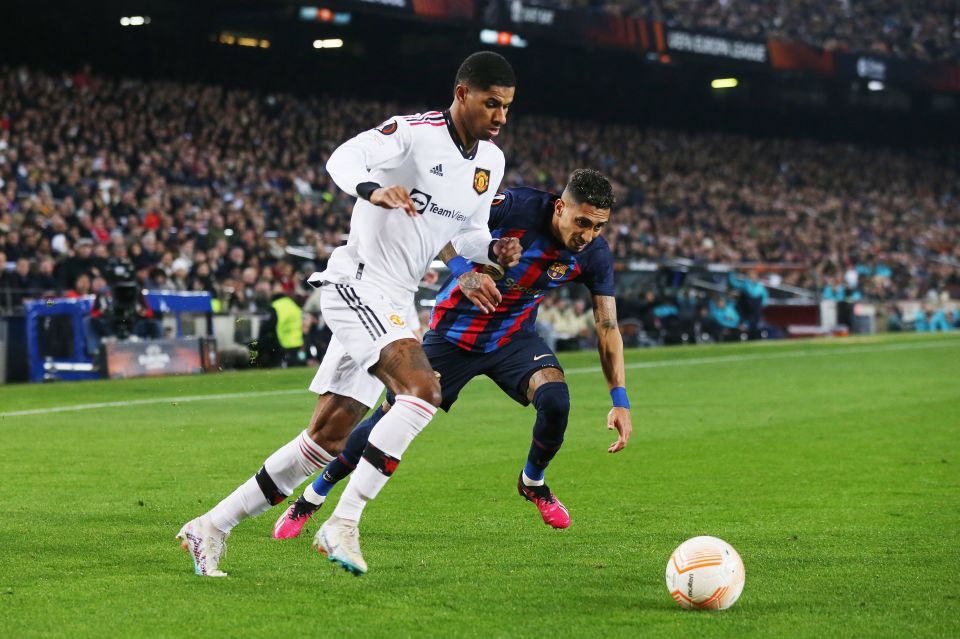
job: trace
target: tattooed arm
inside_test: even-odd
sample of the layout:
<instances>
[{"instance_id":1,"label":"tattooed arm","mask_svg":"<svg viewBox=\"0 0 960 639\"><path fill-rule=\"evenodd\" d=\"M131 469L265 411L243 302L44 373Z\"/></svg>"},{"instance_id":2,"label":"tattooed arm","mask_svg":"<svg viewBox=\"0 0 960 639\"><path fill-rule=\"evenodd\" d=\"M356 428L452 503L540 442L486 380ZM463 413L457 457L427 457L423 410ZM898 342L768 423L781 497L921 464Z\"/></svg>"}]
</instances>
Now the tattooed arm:
<instances>
[{"instance_id":1,"label":"tattooed arm","mask_svg":"<svg viewBox=\"0 0 960 639\"><path fill-rule=\"evenodd\" d=\"M501 295L491 277L483 273L470 270L460 275L457 279L458 284L465 297L485 313L493 313L501 299ZM458 255L450 242L439 253L438 258L447 265Z\"/></svg>"}]
</instances>

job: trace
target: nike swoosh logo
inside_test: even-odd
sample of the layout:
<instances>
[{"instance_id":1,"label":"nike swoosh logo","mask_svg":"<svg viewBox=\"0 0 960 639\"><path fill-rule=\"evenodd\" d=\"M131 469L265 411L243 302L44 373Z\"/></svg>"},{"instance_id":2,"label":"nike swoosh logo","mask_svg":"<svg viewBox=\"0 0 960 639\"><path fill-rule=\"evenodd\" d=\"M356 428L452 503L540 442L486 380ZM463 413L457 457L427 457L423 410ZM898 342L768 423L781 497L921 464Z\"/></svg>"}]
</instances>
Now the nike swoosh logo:
<instances>
[{"instance_id":1,"label":"nike swoosh logo","mask_svg":"<svg viewBox=\"0 0 960 639\"><path fill-rule=\"evenodd\" d=\"M550 354L541 354L543 355L538 355L533 357L533 360L536 361L546 357L550 357Z\"/></svg>"}]
</instances>

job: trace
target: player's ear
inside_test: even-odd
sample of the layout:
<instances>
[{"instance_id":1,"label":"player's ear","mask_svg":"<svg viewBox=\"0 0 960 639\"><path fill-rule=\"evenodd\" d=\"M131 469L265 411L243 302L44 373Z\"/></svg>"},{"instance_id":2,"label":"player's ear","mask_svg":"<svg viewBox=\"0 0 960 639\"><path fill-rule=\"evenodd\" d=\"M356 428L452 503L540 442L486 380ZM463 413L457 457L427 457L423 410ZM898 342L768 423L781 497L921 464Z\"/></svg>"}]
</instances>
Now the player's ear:
<instances>
[{"instance_id":1,"label":"player's ear","mask_svg":"<svg viewBox=\"0 0 960 639\"><path fill-rule=\"evenodd\" d=\"M565 205L563 201L562 197L555 200L555 216L561 216Z\"/></svg>"},{"instance_id":2,"label":"player's ear","mask_svg":"<svg viewBox=\"0 0 960 639\"><path fill-rule=\"evenodd\" d=\"M465 104L467 95L469 92L469 87L465 84L458 84L455 88L455 100L461 104Z\"/></svg>"}]
</instances>

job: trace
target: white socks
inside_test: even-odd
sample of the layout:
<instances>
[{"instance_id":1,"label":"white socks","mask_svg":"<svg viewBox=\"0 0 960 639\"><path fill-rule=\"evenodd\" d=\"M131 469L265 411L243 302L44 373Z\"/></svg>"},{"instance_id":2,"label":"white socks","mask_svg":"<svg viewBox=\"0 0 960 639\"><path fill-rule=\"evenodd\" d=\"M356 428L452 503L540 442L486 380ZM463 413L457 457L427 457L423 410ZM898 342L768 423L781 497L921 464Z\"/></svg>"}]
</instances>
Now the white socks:
<instances>
[{"instance_id":1,"label":"white socks","mask_svg":"<svg viewBox=\"0 0 960 639\"><path fill-rule=\"evenodd\" d=\"M309 483L303 493L303 498L311 504L318 506L324 503L326 496L318 494L313 487L312 483Z\"/></svg>"},{"instance_id":2,"label":"white socks","mask_svg":"<svg viewBox=\"0 0 960 639\"><path fill-rule=\"evenodd\" d=\"M245 518L257 516L288 497L307 478L327 465L334 457L313 442L305 429L297 437L267 458L262 469L214 507L208 514L214 526L222 532L228 532Z\"/></svg>"},{"instance_id":3,"label":"white socks","mask_svg":"<svg viewBox=\"0 0 960 639\"><path fill-rule=\"evenodd\" d=\"M257 482L256 477L252 477L225 498L207 513L212 524L222 532L227 533L242 520L248 517L254 517L268 510L272 505L265 497L263 492Z\"/></svg>"},{"instance_id":4,"label":"white socks","mask_svg":"<svg viewBox=\"0 0 960 639\"><path fill-rule=\"evenodd\" d=\"M537 486L541 486L545 484L545 481L542 477L540 480L536 480L530 479L524 471L522 474L522 481L525 486L533 487Z\"/></svg>"},{"instance_id":5,"label":"white socks","mask_svg":"<svg viewBox=\"0 0 960 639\"><path fill-rule=\"evenodd\" d=\"M299 436L271 455L264 463L264 468L272 480L283 499L292 494L299 485L310 476L319 471L323 470L334 457L317 445L304 430Z\"/></svg>"},{"instance_id":6,"label":"white socks","mask_svg":"<svg viewBox=\"0 0 960 639\"><path fill-rule=\"evenodd\" d=\"M377 449L385 456L386 470L376 468L367 458L366 452L353 473L333 513L334 516L353 521L359 521L363 509L367 501L374 499L386 483L403 454L415 437L423 430L433 417L437 408L416 396L398 395L394 406L377 424L372 430L367 444Z\"/></svg>"}]
</instances>

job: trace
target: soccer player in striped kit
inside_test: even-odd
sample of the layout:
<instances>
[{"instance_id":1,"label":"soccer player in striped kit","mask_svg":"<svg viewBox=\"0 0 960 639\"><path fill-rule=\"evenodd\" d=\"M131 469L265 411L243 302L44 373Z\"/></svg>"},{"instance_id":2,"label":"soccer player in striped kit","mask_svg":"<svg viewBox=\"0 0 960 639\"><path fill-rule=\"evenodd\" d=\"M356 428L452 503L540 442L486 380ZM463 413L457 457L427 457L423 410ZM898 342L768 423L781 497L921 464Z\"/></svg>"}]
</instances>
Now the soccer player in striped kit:
<instances>
[{"instance_id":1,"label":"soccer player in striped kit","mask_svg":"<svg viewBox=\"0 0 960 639\"><path fill-rule=\"evenodd\" d=\"M347 244L334 250L325 271L311 275L310 282L321 289L321 312L334 337L309 389L320 395L308 428L267 458L260 470L208 512L186 523L176 537L192 556L196 575L225 576L219 565L228 533L243 519L257 515L285 500L306 478L321 470L340 452L350 432L380 396L385 385L396 397L395 407L379 423L333 517L323 525L315 543L332 560L359 575L367 570L359 546L358 522L365 504L377 495L415 436L430 422L441 400L440 387L414 331L420 329L413 298L430 263L449 242L458 253L476 262L512 267L520 257L519 243L513 238L492 238L487 223L491 204L504 174L504 155L492 142L506 121L517 83L510 64L497 53L481 52L468 56L457 72L453 101L448 111L393 117L337 147L325 168L339 188L356 197Z\"/></svg>"},{"instance_id":2,"label":"soccer player in striped kit","mask_svg":"<svg viewBox=\"0 0 960 639\"><path fill-rule=\"evenodd\" d=\"M561 196L529 188L509 189L493 201L489 222L494 237L517 237L524 250L519 263L503 273L495 271L499 303L495 295L477 305L470 301L491 269L454 256L449 247L444 258L454 275L441 290L422 346L443 387L440 407L449 411L462 388L473 378L484 374L498 384L514 401L537 408L531 443L518 483L519 494L537 507L545 523L557 529L570 526L570 514L544 482L545 469L562 444L571 405L562 368L554 353L535 332L536 309L548 291L576 281L585 284L592 294L601 363L613 404L607 419L608 428L617 430L618 438L607 450L612 453L624 449L633 429L626 391L622 340L617 326L612 254L600 231L608 222L614 199L610 181L594 170L576 170ZM319 508L332 486L350 473L363 457L367 436L387 411L380 408L353 431L344 450L287 510L274 527L273 537L280 539L296 537L308 519Z\"/></svg>"}]
</instances>

